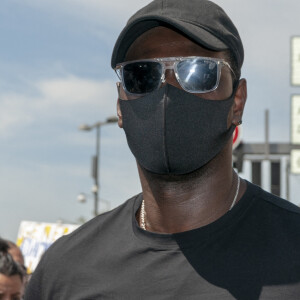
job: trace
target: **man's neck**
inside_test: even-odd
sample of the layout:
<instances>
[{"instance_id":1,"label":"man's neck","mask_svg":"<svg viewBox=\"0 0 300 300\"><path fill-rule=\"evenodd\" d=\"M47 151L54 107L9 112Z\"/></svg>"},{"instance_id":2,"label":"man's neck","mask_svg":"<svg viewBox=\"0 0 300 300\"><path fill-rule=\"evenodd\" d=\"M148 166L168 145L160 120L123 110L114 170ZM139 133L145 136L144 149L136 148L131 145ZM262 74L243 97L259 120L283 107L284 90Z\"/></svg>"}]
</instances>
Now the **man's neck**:
<instances>
[{"instance_id":1,"label":"man's neck","mask_svg":"<svg viewBox=\"0 0 300 300\"><path fill-rule=\"evenodd\" d=\"M231 158L224 162L224 156L222 159L222 165L218 163L217 157L207 165L200 169L190 174L177 176L173 175L159 175L151 173L139 166L139 173L143 191L143 195L145 203L145 219L146 229L150 231L164 233L170 233L181 232L201 227L215 221L228 211L234 199L237 188L238 177L234 172L231 166ZM237 198L238 200L245 189L245 184L243 181L241 185L241 190ZM137 217L139 218L140 210Z\"/></svg>"}]
</instances>

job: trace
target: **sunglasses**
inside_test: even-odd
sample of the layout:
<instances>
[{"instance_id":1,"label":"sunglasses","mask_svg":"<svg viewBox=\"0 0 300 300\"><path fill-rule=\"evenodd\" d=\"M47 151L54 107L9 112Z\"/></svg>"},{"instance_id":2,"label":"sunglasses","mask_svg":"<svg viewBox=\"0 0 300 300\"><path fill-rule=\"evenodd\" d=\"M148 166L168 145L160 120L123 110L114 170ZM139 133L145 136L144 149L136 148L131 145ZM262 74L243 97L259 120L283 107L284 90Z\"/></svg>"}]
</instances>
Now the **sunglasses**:
<instances>
[{"instance_id":1,"label":"sunglasses","mask_svg":"<svg viewBox=\"0 0 300 300\"><path fill-rule=\"evenodd\" d=\"M234 71L230 67L229 63L222 59L206 57L194 57L173 57L138 60L121 63L116 66L115 70L120 80L121 80L124 91L129 95L140 96L150 93L160 88L160 87L165 81L165 72L169 69L173 69L177 80L182 89L190 93L206 93L216 90L219 84L221 75L221 70L223 66L227 66L236 78Z\"/></svg>"}]
</instances>

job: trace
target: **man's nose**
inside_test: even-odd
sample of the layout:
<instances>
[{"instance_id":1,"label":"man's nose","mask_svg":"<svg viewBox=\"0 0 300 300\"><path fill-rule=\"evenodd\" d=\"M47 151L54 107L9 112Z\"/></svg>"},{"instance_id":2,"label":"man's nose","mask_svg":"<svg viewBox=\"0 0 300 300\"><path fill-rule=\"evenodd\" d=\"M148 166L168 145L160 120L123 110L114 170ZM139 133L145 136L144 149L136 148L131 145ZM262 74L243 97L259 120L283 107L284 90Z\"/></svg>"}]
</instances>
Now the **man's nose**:
<instances>
[{"instance_id":1,"label":"man's nose","mask_svg":"<svg viewBox=\"0 0 300 300\"><path fill-rule=\"evenodd\" d=\"M164 81L163 85L168 84L172 85L178 88L182 88L181 87L176 78L175 72L174 69L166 69L164 76Z\"/></svg>"}]
</instances>

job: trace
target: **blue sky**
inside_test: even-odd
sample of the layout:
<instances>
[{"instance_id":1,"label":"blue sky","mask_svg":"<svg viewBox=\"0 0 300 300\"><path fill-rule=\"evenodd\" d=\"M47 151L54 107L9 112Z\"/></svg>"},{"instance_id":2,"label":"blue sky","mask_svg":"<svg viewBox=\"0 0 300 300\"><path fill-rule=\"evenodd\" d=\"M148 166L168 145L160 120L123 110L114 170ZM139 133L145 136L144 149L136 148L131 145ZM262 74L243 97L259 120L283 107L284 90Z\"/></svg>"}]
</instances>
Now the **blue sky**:
<instances>
[{"instance_id":1,"label":"blue sky","mask_svg":"<svg viewBox=\"0 0 300 300\"><path fill-rule=\"evenodd\" d=\"M91 158L95 149L95 132L78 131L78 126L83 123L93 124L115 114L116 100L115 82L117 78L110 68L110 57L115 40L130 15L149 1L141 0L114 1L101 0L2 0L0 11L0 185L1 192L0 221L0 235L15 240L21 220L55 222L60 219L66 222L75 222L80 216L88 219L92 216L93 204L92 196L85 205L75 201L80 191L90 195L93 183L90 173ZM262 142L264 138L263 120L265 108L270 110L271 141L289 142L290 133L290 94L300 93L300 88L290 87L290 37L300 34L300 20L298 16L300 5L299 0L216 0L232 18L239 30L245 47L245 63L241 74L248 79L248 100L244 118L244 142ZM110 208L115 207L140 190L134 159L128 149L123 131L114 124L101 128L101 165L100 169L101 197L110 202Z\"/></svg>"}]
</instances>

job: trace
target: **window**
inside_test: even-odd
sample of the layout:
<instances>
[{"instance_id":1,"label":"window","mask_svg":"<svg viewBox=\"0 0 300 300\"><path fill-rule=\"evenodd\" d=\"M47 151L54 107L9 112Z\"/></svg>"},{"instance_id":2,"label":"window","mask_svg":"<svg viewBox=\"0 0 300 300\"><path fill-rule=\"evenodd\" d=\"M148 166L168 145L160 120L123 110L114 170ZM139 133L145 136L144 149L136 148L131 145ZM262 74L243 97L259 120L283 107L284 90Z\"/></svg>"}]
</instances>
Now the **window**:
<instances>
[{"instance_id":1,"label":"window","mask_svg":"<svg viewBox=\"0 0 300 300\"><path fill-rule=\"evenodd\" d=\"M257 185L260 186L261 186L261 163L260 161L258 162L253 161L252 164L252 183Z\"/></svg>"},{"instance_id":2,"label":"window","mask_svg":"<svg viewBox=\"0 0 300 300\"><path fill-rule=\"evenodd\" d=\"M271 165L271 193L275 195L280 196L280 162L272 162Z\"/></svg>"}]
</instances>

